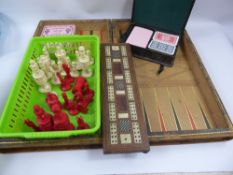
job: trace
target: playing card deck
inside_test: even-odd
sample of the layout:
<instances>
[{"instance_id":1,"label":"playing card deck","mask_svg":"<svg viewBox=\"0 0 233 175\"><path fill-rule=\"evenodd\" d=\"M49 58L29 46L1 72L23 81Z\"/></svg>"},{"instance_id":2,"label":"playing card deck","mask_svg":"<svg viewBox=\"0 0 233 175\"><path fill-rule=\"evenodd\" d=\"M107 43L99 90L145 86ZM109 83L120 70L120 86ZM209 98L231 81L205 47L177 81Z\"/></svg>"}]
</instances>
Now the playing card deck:
<instances>
[{"instance_id":1,"label":"playing card deck","mask_svg":"<svg viewBox=\"0 0 233 175\"><path fill-rule=\"evenodd\" d=\"M173 55L175 51L176 47L172 45L168 44L167 44L153 40L152 40L149 45L148 48L162 53L170 55Z\"/></svg>"},{"instance_id":2,"label":"playing card deck","mask_svg":"<svg viewBox=\"0 0 233 175\"><path fill-rule=\"evenodd\" d=\"M157 31L157 33L156 31L153 37L153 41L154 40L158 42L170 45L176 46L178 42L179 38L179 36L175 35L162 32Z\"/></svg>"},{"instance_id":3,"label":"playing card deck","mask_svg":"<svg viewBox=\"0 0 233 175\"><path fill-rule=\"evenodd\" d=\"M158 63L162 66L173 66L180 38L181 37L195 1L196 0L181 0L177 1L171 0L147 0L146 3L141 0L134 0L132 14L132 22L128 29L122 36L120 41L130 44L134 56L140 58L150 61ZM140 33L135 34L135 29L141 28ZM149 32L146 31L149 31L153 34L149 36ZM146 32L148 33L146 36Z\"/></svg>"}]
</instances>

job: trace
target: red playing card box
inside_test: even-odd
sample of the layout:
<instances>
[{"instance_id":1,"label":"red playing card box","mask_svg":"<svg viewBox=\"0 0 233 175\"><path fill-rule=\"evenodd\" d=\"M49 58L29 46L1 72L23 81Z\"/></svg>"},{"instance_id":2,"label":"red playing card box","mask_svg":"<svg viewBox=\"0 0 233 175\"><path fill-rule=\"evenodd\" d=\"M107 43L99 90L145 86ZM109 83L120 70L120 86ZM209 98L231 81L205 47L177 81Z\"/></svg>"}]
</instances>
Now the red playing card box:
<instances>
[{"instance_id":1,"label":"red playing card box","mask_svg":"<svg viewBox=\"0 0 233 175\"><path fill-rule=\"evenodd\" d=\"M160 32L155 32L154 37L153 35L153 40L164 43L165 44L167 44L175 46L177 45L179 38L179 36L171 34Z\"/></svg>"}]
</instances>

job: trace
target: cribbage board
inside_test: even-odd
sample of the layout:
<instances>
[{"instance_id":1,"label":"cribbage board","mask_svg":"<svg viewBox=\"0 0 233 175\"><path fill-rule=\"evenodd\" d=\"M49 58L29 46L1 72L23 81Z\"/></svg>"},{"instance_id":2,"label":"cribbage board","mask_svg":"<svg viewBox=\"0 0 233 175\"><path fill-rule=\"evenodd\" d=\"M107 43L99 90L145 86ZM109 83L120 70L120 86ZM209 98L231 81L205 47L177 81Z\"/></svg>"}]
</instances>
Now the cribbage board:
<instances>
[{"instance_id":1,"label":"cribbage board","mask_svg":"<svg viewBox=\"0 0 233 175\"><path fill-rule=\"evenodd\" d=\"M149 143L148 138L146 132L146 127L141 105L139 95L138 89L135 76L134 67L129 47L125 44L103 44L101 48L101 54L102 88L102 122L103 130L102 128L103 138L103 147L104 153L111 153L142 152L149 152Z\"/></svg>"}]
</instances>

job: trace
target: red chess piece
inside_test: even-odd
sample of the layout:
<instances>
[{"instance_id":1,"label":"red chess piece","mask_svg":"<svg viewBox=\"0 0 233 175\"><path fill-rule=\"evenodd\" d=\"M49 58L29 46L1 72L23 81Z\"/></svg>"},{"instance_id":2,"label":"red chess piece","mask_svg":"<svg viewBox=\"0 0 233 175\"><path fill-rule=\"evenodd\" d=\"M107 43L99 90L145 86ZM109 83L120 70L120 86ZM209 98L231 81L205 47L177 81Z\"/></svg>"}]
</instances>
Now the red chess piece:
<instances>
[{"instance_id":1,"label":"red chess piece","mask_svg":"<svg viewBox=\"0 0 233 175\"><path fill-rule=\"evenodd\" d=\"M86 123L85 122L82 117L78 117L80 118L77 118L78 127L76 128L79 130L85 129L89 129L91 127Z\"/></svg>"},{"instance_id":2,"label":"red chess piece","mask_svg":"<svg viewBox=\"0 0 233 175\"><path fill-rule=\"evenodd\" d=\"M77 102L74 100L69 100L66 94L66 92L65 94L63 91L62 96L64 100L64 104L63 105L65 109L67 109L70 115L74 115L78 114L79 111L77 107Z\"/></svg>"},{"instance_id":3,"label":"red chess piece","mask_svg":"<svg viewBox=\"0 0 233 175\"><path fill-rule=\"evenodd\" d=\"M66 64L62 64L63 70L66 72L65 81L72 82L74 81L74 79L71 75L70 73L70 69L68 65Z\"/></svg>"},{"instance_id":4,"label":"red chess piece","mask_svg":"<svg viewBox=\"0 0 233 175\"><path fill-rule=\"evenodd\" d=\"M61 83L61 90L63 91L67 91L71 89L71 82L70 81L66 81L66 79L63 79L60 73L57 73L57 77L58 77Z\"/></svg>"},{"instance_id":5,"label":"red chess piece","mask_svg":"<svg viewBox=\"0 0 233 175\"><path fill-rule=\"evenodd\" d=\"M83 95L83 100L88 102L88 104L93 100L94 92L94 91L90 89L86 89L88 90L86 91L84 97Z\"/></svg>"},{"instance_id":6,"label":"red chess piece","mask_svg":"<svg viewBox=\"0 0 233 175\"><path fill-rule=\"evenodd\" d=\"M78 101L81 99L83 99L83 93L79 91L76 91L74 95L74 96L73 100Z\"/></svg>"},{"instance_id":7,"label":"red chess piece","mask_svg":"<svg viewBox=\"0 0 233 175\"><path fill-rule=\"evenodd\" d=\"M78 101L77 105L79 112L86 114L88 111L88 105L89 103L88 102L84 100L79 100L81 101Z\"/></svg>"},{"instance_id":8,"label":"red chess piece","mask_svg":"<svg viewBox=\"0 0 233 175\"><path fill-rule=\"evenodd\" d=\"M33 110L34 108L34 112L37 117L37 122L39 127L41 131L49 131L53 130L53 124L52 115L49 115L51 114L45 112L39 105L34 105Z\"/></svg>"},{"instance_id":9,"label":"red chess piece","mask_svg":"<svg viewBox=\"0 0 233 175\"><path fill-rule=\"evenodd\" d=\"M25 120L24 122L27 126L31 128L35 131L41 131L39 127L35 125L32 121L28 119L29 120Z\"/></svg>"},{"instance_id":10,"label":"red chess piece","mask_svg":"<svg viewBox=\"0 0 233 175\"><path fill-rule=\"evenodd\" d=\"M52 93L48 93L46 97L46 100L45 100L48 105L50 108L51 109L54 104L58 104L61 105L58 98L56 94Z\"/></svg>"},{"instance_id":11,"label":"red chess piece","mask_svg":"<svg viewBox=\"0 0 233 175\"><path fill-rule=\"evenodd\" d=\"M53 118L54 126L54 130L73 130L74 128L74 127L70 122L68 116L64 111L63 113L61 108L58 104L54 104L56 105L53 105L52 109L51 109L54 113L55 114Z\"/></svg>"},{"instance_id":12,"label":"red chess piece","mask_svg":"<svg viewBox=\"0 0 233 175\"><path fill-rule=\"evenodd\" d=\"M80 93L78 94L83 94L89 87L89 86L85 78L81 76L77 77L73 88L72 90L73 94Z\"/></svg>"},{"instance_id":13,"label":"red chess piece","mask_svg":"<svg viewBox=\"0 0 233 175\"><path fill-rule=\"evenodd\" d=\"M88 88L85 93L84 93L81 95L76 95L80 93L78 92L76 92L74 98L75 101L77 101L77 107L79 111L79 112L86 113L88 112L88 107L89 103L93 100L94 92L94 91Z\"/></svg>"}]
</instances>

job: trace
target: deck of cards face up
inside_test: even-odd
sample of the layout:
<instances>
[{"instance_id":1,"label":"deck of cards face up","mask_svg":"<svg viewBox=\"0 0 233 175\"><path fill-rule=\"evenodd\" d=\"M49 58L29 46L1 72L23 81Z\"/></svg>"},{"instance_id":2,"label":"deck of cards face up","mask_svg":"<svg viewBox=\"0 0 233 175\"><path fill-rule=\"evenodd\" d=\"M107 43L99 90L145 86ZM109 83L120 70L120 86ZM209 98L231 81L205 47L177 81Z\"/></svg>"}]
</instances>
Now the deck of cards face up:
<instances>
[{"instance_id":1,"label":"deck of cards face up","mask_svg":"<svg viewBox=\"0 0 233 175\"><path fill-rule=\"evenodd\" d=\"M145 1L141 0L134 0L133 10L132 15L132 23L125 34L122 37L122 41L130 44L134 56L154 62L167 66L171 66L173 65L179 41L181 37L190 14L195 0L181 0L177 1L171 0L149 0Z\"/></svg>"}]
</instances>

